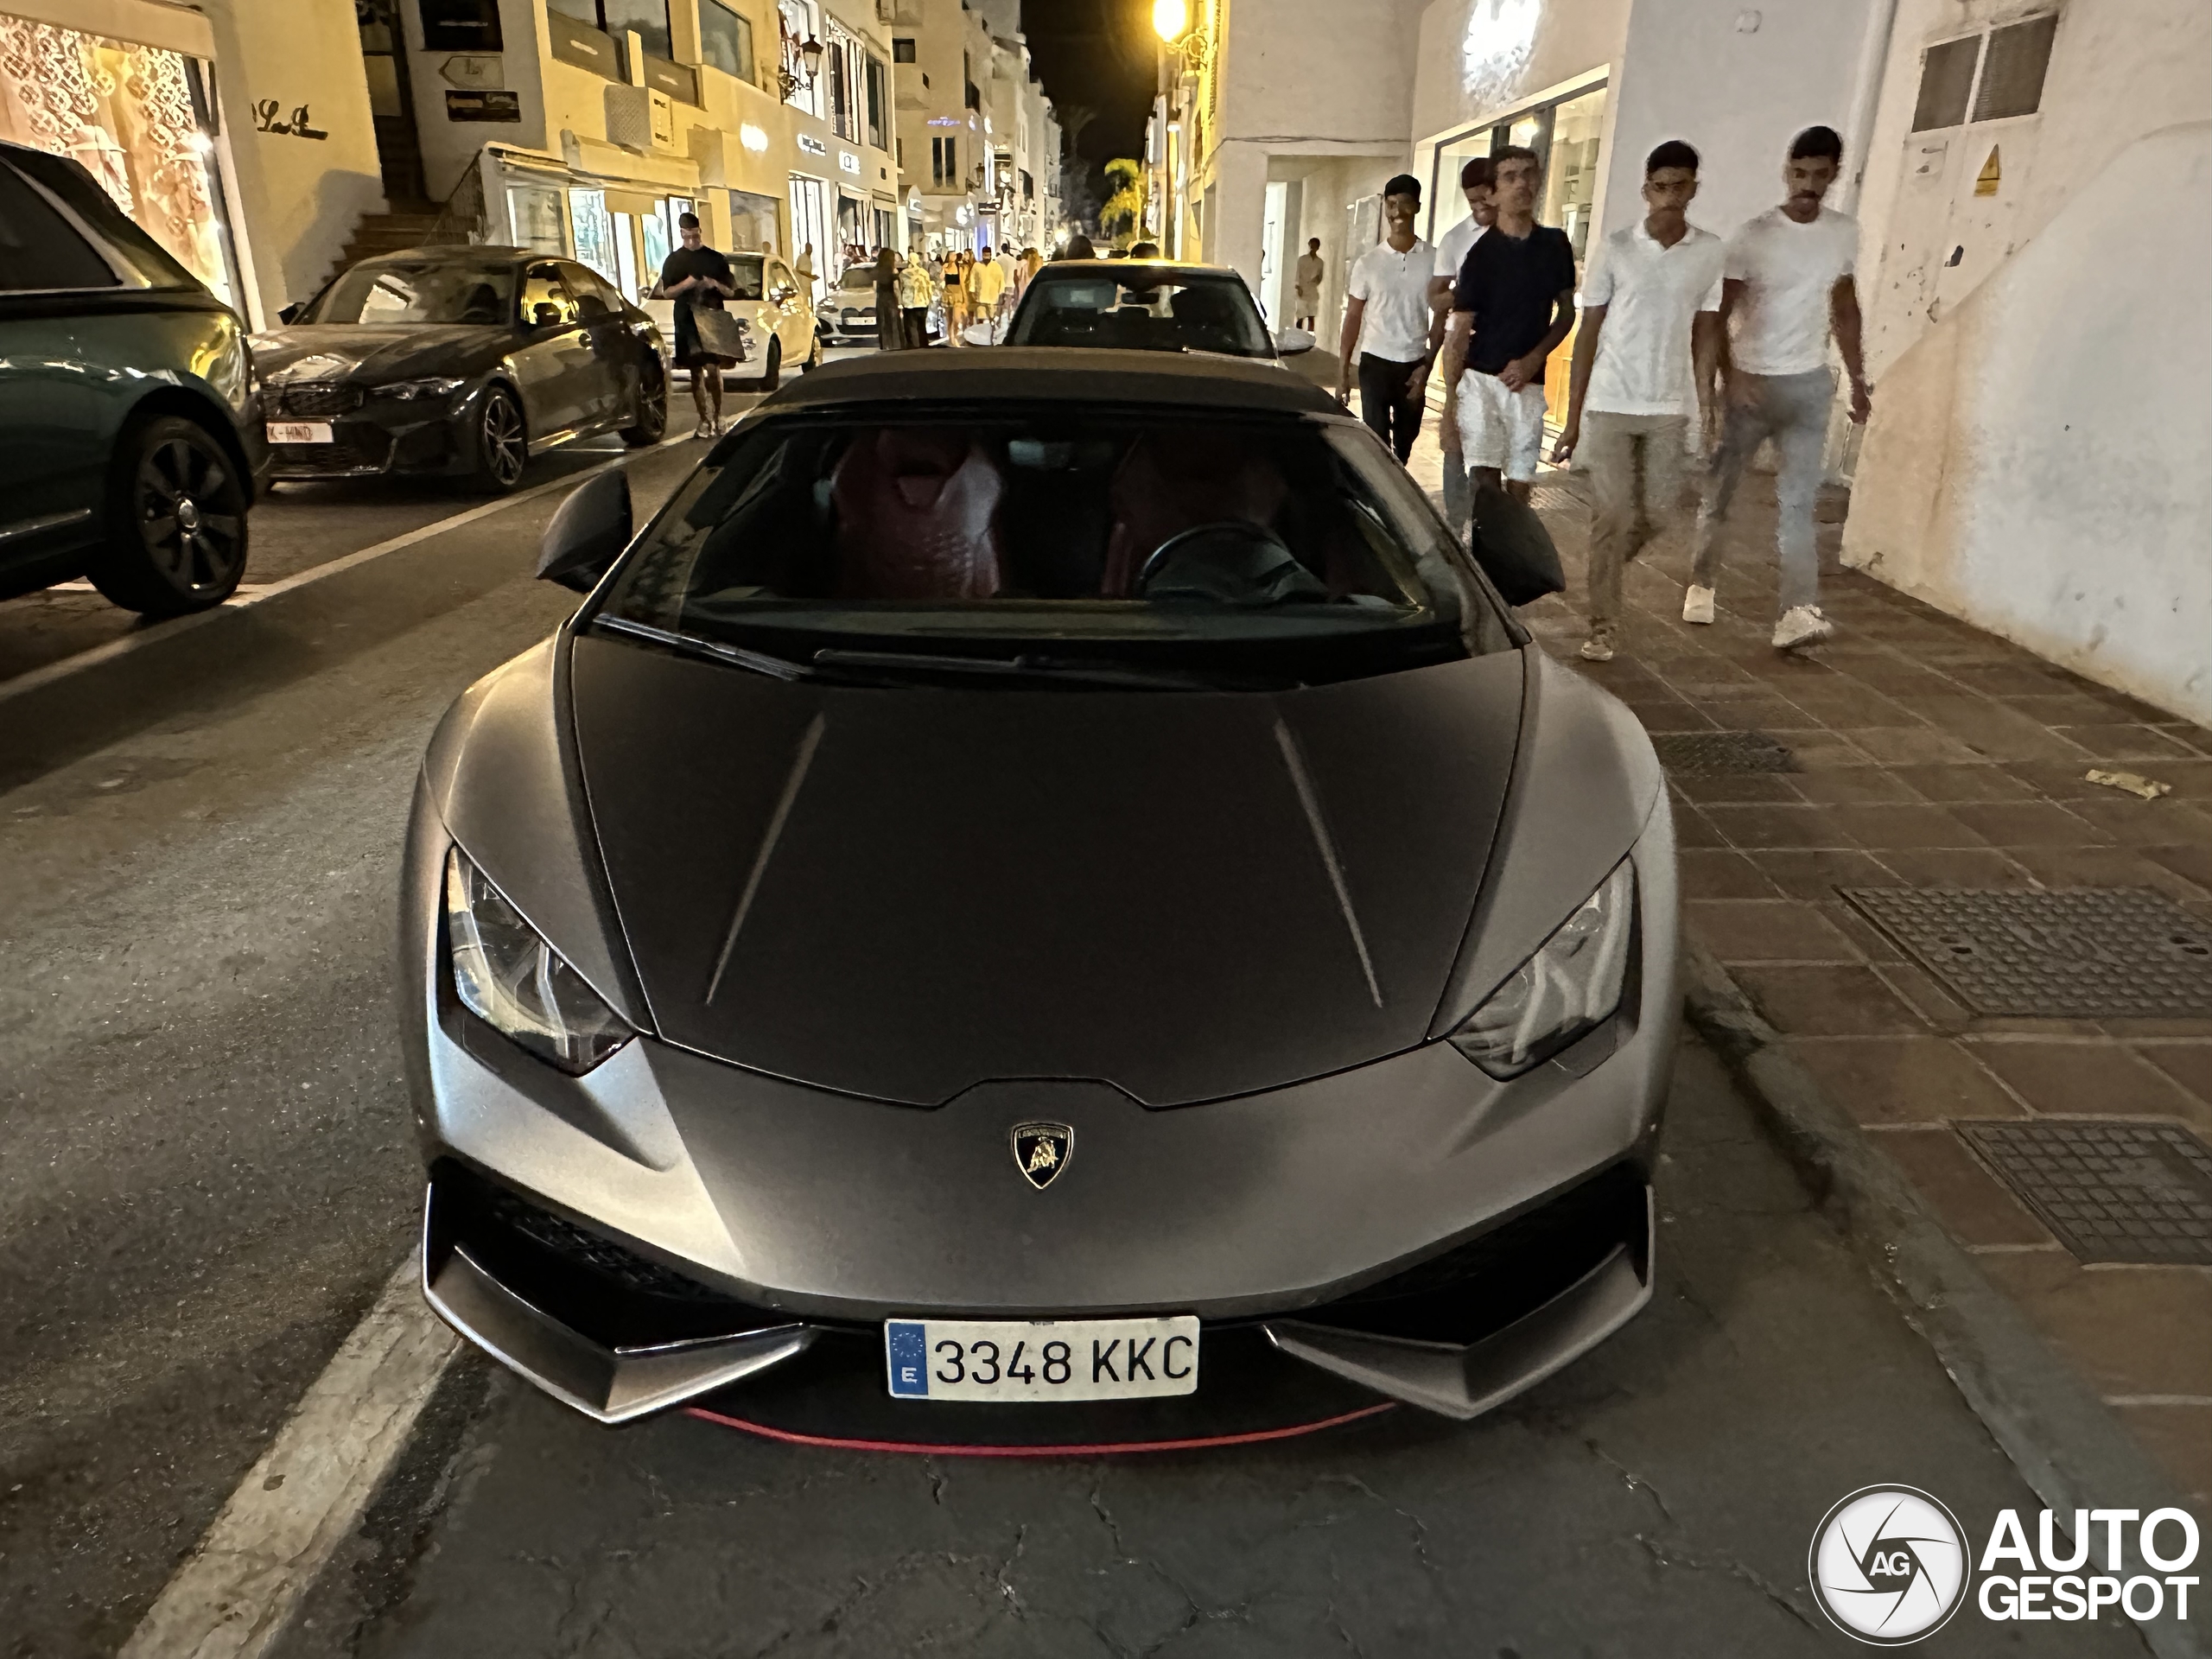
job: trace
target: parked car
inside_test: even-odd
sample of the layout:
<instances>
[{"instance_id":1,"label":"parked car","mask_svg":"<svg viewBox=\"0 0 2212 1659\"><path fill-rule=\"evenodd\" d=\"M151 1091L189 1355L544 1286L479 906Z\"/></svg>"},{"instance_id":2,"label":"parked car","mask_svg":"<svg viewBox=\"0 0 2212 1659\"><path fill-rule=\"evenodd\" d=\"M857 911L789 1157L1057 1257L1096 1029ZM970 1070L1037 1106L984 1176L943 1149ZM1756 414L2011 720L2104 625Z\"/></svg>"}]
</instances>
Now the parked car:
<instances>
[{"instance_id":1,"label":"parked car","mask_svg":"<svg viewBox=\"0 0 2212 1659\"><path fill-rule=\"evenodd\" d=\"M1007 328L1005 345L1198 352L1273 360L1287 353L1272 336L1242 276L1233 269L1161 261L1129 262L1123 255L1105 259L1052 262L1033 276Z\"/></svg>"},{"instance_id":2,"label":"parked car","mask_svg":"<svg viewBox=\"0 0 2212 1659\"><path fill-rule=\"evenodd\" d=\"M548 528L539 572L590 595L556 634L465 692L431 741L411 817L400 903L405 1058L429 1179L422 1271L431 1305L495 1357L570 1406L611 1422L680 1402L787 1440L1070 1450L1293 1433L1403 1404L1469 1419L1572 1362L1651 1297L1658 1133L1678 1024L1675 850L1662 770L1636 716L1535 643L1382 442L1320 388L1260 361L1017 348L869 354L791 386L733 429L635 537L626 479L613 468L574 492Z\"/></svg>"},{"instance_id":3,"label":"parked car","mask_svg":"<svg viewBox=\"0 0 2212 1659\"><path fill-rule=\"evenodd\" d=\"M235 590L247 562L249 510L267 464L254 364L240 319L127 217L79 162L0 142L0 598L85 575L113 603L149 615L170 615L218 605Z\"/></svg>"},{"instance_id":4,"label":"parked car","mask_svg":"<svg viewBox=\"0 0 2212 1659\"><path fill-rule=\"evenodd\" d=\"M875 274L873 265L855 265L847 270L830 294L822 310L823 328L828 345L875 345L880 327L874 300Z\"/></svg>"},{"instance_id":5,"label":"parked car","mask_svg":"<svg viewBox=\"0 0 2212 1659\"><path fill-rule=\"evenodd\" d=\"M666 429L668 378L664 337L652 319L586 266L524 249L478 246L417 248L361 261L331 281L310 302L287 312L284 326L254 337L265 387L268 429L276 479L318 480L392 474L464 477L493 494L515 489L531 456L581 438L615 430L631 445L658 443Z\"/></svg>"},{"instance_id":6,"label":"parked car","mask_svg":"<svg viewBox=\"0 0 2212 1659\"><path fill-rule=\"evenodd\" d=\"M747 338L747 350L737 366L724 371L725 385L746 391L771 391L779 387L784 368L795 365L804 372L819 366L824 359L815 308L806 287L779 256L759 252L734 251L728 254L736 292L726 303ZM668 339L674 338L674 301L651 299L644 302Z\"/></svg>"}]
</instances>

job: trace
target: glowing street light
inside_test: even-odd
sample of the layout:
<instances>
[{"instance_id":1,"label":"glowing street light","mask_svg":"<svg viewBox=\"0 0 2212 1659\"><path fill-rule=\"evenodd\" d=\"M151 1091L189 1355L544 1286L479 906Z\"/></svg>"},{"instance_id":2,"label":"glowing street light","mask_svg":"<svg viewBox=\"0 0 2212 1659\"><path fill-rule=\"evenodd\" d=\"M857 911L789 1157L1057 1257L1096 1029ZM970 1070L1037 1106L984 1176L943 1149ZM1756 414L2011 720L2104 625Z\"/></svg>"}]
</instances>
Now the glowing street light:
<instances>
[{"instance_id":1,"label":"glowing street light","mask_svg":"<svg viewBox=\"0 0 2212 1659\"><path fill-rule=\"evenodd\" d=\"M1179 38L1189 28L1189 16L1186 0L1155 0L1153 11L1153 19L1155 31L1162 41L1172 43Z\"/></svg>"}]
</instances>

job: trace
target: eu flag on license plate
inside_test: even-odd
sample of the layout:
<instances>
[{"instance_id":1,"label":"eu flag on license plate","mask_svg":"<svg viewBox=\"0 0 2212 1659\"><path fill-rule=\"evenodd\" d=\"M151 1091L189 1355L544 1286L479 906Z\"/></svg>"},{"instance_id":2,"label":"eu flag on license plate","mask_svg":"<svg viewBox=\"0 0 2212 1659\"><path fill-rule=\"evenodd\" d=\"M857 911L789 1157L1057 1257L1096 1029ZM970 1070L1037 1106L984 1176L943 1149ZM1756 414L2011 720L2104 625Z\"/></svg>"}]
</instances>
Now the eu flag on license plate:
<instances>
[{"instance_id":1,"label":"eu flag on license plate","mask_svg":"<svg viewBox=\"0 0 2212 1659\"><path fill-rule=\"evenodd\" d=\"M894 1396L927 1397L929 1391L925 1326L920 1322L894 1321L887 1324L890 1390Z\"/></svg>"}]
</instances>

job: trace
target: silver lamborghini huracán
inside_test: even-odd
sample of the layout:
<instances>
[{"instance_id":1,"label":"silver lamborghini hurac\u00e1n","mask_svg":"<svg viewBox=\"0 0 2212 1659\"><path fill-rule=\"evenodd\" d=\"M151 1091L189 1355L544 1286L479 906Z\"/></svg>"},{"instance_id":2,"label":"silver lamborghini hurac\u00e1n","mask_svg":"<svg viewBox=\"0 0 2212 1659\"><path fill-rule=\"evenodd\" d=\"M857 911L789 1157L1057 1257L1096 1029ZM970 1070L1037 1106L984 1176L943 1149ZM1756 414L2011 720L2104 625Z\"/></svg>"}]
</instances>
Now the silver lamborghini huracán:
<instances>
[{"instance_id":1,"label":"silver lamborghini hurac\u00e1n","mask_svg":"<svg viewBox=\"0 0 2212 1659\"><path fill-rule=\"evenodd\" d=\"M569 624L466 692L429 747L410 830L402 925L412 1084L429 1173L423 1266L429 1300L461 1332L553 1395L607 1422L674 1406L801 1442L1027 1449L1184 1445L1291 1433L1404 1405L1469 1418L1571 1362L1636 1313L1653 1284L1650 1173L1675 1036L1675 850L1658 765L1628 711L1541 653L1385 448L1324 394L1272 365L1158 353L1012 350L893 354L809 376L742 420L638 535L619 469L580 487L549 530L540 573L589 594Z\"/></svg>"}]
</instances>

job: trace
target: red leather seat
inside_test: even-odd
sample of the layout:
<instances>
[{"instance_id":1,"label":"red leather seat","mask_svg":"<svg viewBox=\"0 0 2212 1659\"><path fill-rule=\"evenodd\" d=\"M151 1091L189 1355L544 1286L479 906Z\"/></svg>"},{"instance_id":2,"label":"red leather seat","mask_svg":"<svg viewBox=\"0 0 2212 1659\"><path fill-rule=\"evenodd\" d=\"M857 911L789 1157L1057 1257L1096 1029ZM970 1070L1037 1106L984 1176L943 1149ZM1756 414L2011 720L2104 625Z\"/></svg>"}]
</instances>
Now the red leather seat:
<instances>
[{"instance_id":1,"label":"red leather seat","mask_svg":"<svg viewBox=\"0 0 2212 1659\"><path fill-rule=\"evenodd\" d=\"M943 428L883 428L856 439L836 466L830 488L836 524L837 592L840 597L865 600L972 600L993 597L1001 588L999 515L1006 487L998 467L968 435Z\"/></svg>"},{"instance_id":2,"label":"red leather seat","mask_svg":"<svg viewBox=\"0 0 2212 1659\"><path fill-rule=\"evenodd\" d=\"M1187 529L1228 521L1244 521L1272 528L1288 493L1283 479L1250 439L1235 432L1202 432L1183 429L1168 441L1147 435L1135 442L1116 474L1109 495L1113 519L1103 586L1105 597L1128 598L1147 557L1170 537Z\"/></svg>"}]
</instances>

